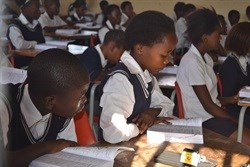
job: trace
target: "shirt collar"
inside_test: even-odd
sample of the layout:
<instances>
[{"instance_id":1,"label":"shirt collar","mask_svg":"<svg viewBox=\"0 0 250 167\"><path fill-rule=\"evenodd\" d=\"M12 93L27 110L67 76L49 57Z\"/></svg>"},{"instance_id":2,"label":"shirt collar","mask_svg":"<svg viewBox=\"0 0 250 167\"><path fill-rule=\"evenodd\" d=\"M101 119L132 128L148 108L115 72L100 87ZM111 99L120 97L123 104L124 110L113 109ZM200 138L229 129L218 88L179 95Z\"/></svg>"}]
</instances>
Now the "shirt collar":
<instances>
[{"instance_id":1,"label":"shirt collar","mask_svg":"<svg viewBox=\"0 0 250 167\"><path fill-rule=\"evenodd\" d=\"M103 69L107 64L107 59L105 59L105 56L104 56L102 51L100 47L102 45L99 44L95 46L95 48L99 54L102 66Z\"/></svg>"},{"instance_id":2,"label":"shirt collar","mask_svg":"<svg viewBox=\"0 0 250 167\"><path fill-rule=\"evenodd\" d=\"M204 56L205 62L202 57L202 56L196 47L192 44L190 48L191 51L195 53L195 56L196 54L198 58L202 60L202 62L203 62L208 65L211 66L213 66L213 61L211 59L209 54L205 53Z\"/></svg>"},{"instance_id":3,"label":"shirt collar","mask_svg":"<svg viewBox=\"0 0 250 167\"><path fill-rule=\"evenodd\" d=\"M80 19L76 12L75 10L73 14L75 18L79 21L81 21L83 19L83 15Z\"/></svg>"},{"instance_id":4,"label":"shirt collar","mask_svg":"<svg viewBox=\"0 0 250 167\"><path fill-rule=\"evenodd\" d=\"M25 119L28 126L29 127L30 127L41 120L42 120L43 116L41 114L35 106L32 101L28 92L28 85L27 83L24 87L23 94L20 105L22 113Z\"/></svg>"},{"instance_id":5,"label":"shirt collar","mask_svg":"<svg viewBox=\"0 0 250 167\"><path fill-rule=\"evenodd\" d=\"M48 19L53 20L54 20L54 16L53 15L53 19L51 19L47 12L44 12L44 14Z\"/></svg>"},{"instance_id":6,"label":"shirt collar","mask_svg":"<svg viewBox=\"0 0 250 167\"><path fill-rule=\"evenodd\" d=\"M27 26L31 28L35 28L37 26L38 22L37 20L33 20L32 23L29 22L25 16L21 13L18 18L20 20L22 24Z\"/></svg>"},{"instance_id":7,"label":"shirt collar","mask_svg":"<svg viewBox=\"0 0 250 167\"><path fill-rule=\"evenodd\" d=\"M121 29L120 25L115 25L115 26L114 28L109 20L108 21L107 19L106 24L108 28L113 30L114 29Z\"/></svg>"},{"instance_id":8,"label":"shirt collar","mask_svg":"<svg viewBox=\"0 0 250 167\"><path fill-rule=\"evenodd\" d=\"M128 51L125 51L121 57L121 60L126 66L132 75L133 74L139 74L142 78L146 86L148 85L146 84L152 81L152 77L148 70L143 71L140 66L136 61L130 54Z\"/></svg>"}]
</instances>

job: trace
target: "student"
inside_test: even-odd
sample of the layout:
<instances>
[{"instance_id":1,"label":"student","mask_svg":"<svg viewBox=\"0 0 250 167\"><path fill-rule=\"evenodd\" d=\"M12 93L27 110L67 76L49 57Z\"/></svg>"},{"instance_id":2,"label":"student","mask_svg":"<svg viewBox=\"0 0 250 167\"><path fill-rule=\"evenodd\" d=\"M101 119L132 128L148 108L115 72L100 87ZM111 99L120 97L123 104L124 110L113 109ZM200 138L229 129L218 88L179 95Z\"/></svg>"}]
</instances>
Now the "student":
<instances>
[{"instance_id":1,"label":"student","mask_svg":"<svg viewBox=\"0 0 250 167\"><path fill-rule=\"evenodd\" d=\"M180 17L177 22L176 25L176 32L178 40L178 42L176 46L177 47L175 48L180 50L184 48L189 48L191 44L189 40L188 39L186 31L187 31L186 19L184 18L186 17L191 13L196 10L196 7L192 4L186 4L183 8L183 17Z\"/></svg>"},{"instance_id":2,"label":"student","mask_svg":"<svg viewBox=\"0 0 250 167\"><path fill-rule=\"evenodd\" d=\"M0 112L5 150L7 154L7 161L9 166L28 166L31 161L45 154L54 153L70 146L77 146L74 123L73 119L74 115L81 111L86 101L85 94L88 88L89 82L88 74L86 69L74 55L66 51L58 49L49 49L38 54L29 67L27 73L27 78L24 83L17 85L5 85L7 89L1 93L0 103L1 108Z\"/></svg>"},{"instance_id":3,"label":"student","mask_svg":"<svg viewBox=\"0 0 250 167\"><path fill-rule=\"evenodd\" d=\"M69 17L66 19L69 21L71 21L75 23L82 23L86 22L85 17L84 17L86 13L87 9L86 2L82 0L77 0L73 3L73 7L74 9L71 16L70 14Z\"/></svg>"},{"instance_id":4,"label":"student","mask_svg":"<svg viewBox=\"0 0 250 167\"><path fill-rule=\"evenodd\" d=\"M10 24L8 29L7 36L16 49L25 49L34 48L37 43L44 43L45 41L42 30L41 26L37 20L40 16L40 12L39 10L40 4L39 0L26 0L26 1L19 5L22 12L19 17Z\"/></svg>"},{"instance_id":5,"label":"student","mask_svg":"<svg viewBox=\"0 0 250 167\"><path fill-rule=\"evenodd\" d=\"M237 133L237 119L228 114L222 107L218 99L217 85L217 81L216 76L213 70L213 62L211 58L207 53L208 51L218 49L220 45L220 25L216 13L204 8L205 9L200 9L191 14L187 18L187 32L192 45L188 52L184 55L180 63L178 70L177 77L177 81L179 85L181 90L184 109L185 115L186 118L197 117L201 117L203 121L203 127L206 128L230 138L236 139ZM249 144L249 130L247 133L245 132L243 142ZM232 98L232 102L234 100L236 101L237 99Z\"/></svg>"},{"instance_id":6,"label":"student","mask_svg":"<svg viewBox=\"0 0 250 167\"><path fill-rule=\"evenodd\" d=\"M75 4L77 3L80 4L84 3L85 4L84 11L84 21L87 22L93 22L94 20L93 14L92 14L88 11L87 6L86 0L75 0L75 2L69 5L68 12L68 16L70 17L74 17L74 16L76 12Z\"/></svg>"},{"instance_id":7,"label":"student","mask_svg":"<svg viewBox=\"0 0 250 167\"><path fill-rule=\"evenodd\" d=\"M7 33L7 38L8 38L15 49L28 49L33 48L39 43L44 43L45 41L43 34L42 28L40 24L37 20L40 16L40 12L39 10L40 4L39 0L26 0L21 2L20 4L20 8L22 12L17 19L14 20L9 26ZM23 57L15 57L15 67L20 68L29 65L32 59L33 58Z\"/></svg>"},{"instance_id":8,"label":"student","mask_svg":"<svg viewBox=\"0 0 250 167\"><path fill-rule=\"evenodd\" d=\"M121 20L121 21L120 25L126 28L129 24L132 19L136 14L135 13L131 2L129 1L126 1L122 2L120 7L122 11Z\"/></svg>"},{"instance_id":9,"label":"student","mask_svg":"<svg viewBox=\"0 0 250 167\"><path fill-rule=\"evenodd\" d=\"M120 25L121 19L121 13L119 8L120 7L114 4L110 4L112 5L108 5L105 12L105 18L103 23L103 27L98 31L98 36L101 43L103 43L104 38L106 34L109 30L120 29L121 29Z\"/></svg>"},{"instance_id":10,"label":"student","mask_svg":"<svg viewBox=\"0 0 250 167\"><path fill-rule=\"evenodd\" d=\"M182 17L183 17L183 8L185 5L185 3L183 2L177 2L174 7L174 12L172 16L173 21L174 19L175 24L179 18Z\"/></svg>"},{"instance_id":11,"label":"student","mask_svg":"<svg viewBox=\"0 0 250 167\"><path fill-rule=\"evenodd\" d=\"M240 14L239 11L235 10L230 10L228 14L228 18L227 31L229 32L232 27L239 22L240 18Z\"/></svg>"},{"instance_id":12,"label":"student","mask_svg":"<svg viewBox=\"0 0 250 167\"><path fill-rule=\"evenodd\" d=\"M40 17L38 21L39 21L42 27L45 32L53 32L57 30L58 29L63 28L68 24L62 20L58 15L60 11L60 4L59 0L45 0L44 3L45 9L46 11Z\"/></svg>"},{"instance_id":13,"label":"student","mask_svg":"<svg viewBox=\"0 0 250 167\"><path fill-rule=\"evenodd\" d=\"M226 45L225 47L228 53L227 58L222 65L219 73L222 81L223 91L223 97L228 97L237 96L239 91L242 87L250 85L250 68L248 62L248 57L250 53L250 22L242 22L235 25L230 31L228 36L226 40ZM236 100L235 103L231 104L225 106L229 114L237 118L238 118L240 109L241 107L236 104ZM245 120L245 124L250 130L250 113L246 111Z\"/></svg>"},{"instance_id":14,"label":"student","mask_svg":"<svg viewBox=\"0 0 250 167\"><path fill-rule=\"evenodd\" d=\"M120 61L104 79L100 86L101 97L100 104L102 108L100 120L100 126L103 131L103 139L110 143L116 143L129 140L143 133L151 126L155 123L163 122L165 123L170 118L165 118L171 116L174 103L162 94L156 79L152 74L155 74L165 67L169 60L169 56L175 47L177 40L175 33L174 22L164 14L156 11L146 11L135 16L126 30L125 35L126 46L129 51L125 51L121 57Z\"/></svg>"},{"instance_id":15,"label":"student","mask_svg":"<svg viewBox=\"0 0 250 167\"><path fill-rule=\"evenodd\" d=\"M116 64L119 60L121 56L125 49L125 35L123 31L121 30L111 30L105 35L104 42L101 44L96 45L95 47L90 47L87 49L85 51L81 56L80 54L80 61L87 67L90 77L91 82L103 80L102 79L107 70Z\"/></svg>"},{"instance_id":16,"label":"student","mask_svg":"<svg viewBox=\"0 0 250 167\"><path fill-rule=\"evenodd\" d=\"M225 46L225 42L227 35L227 25L225 19L223 15L218 15L218 17L221 28L220 36L221 36L220 42L223 47Z\"/></svg>"},{"instance_id":17,"label":"student","mask_svg":"<svg viewBox=\"0 0 250 167\"><path fill-rule=\"evenodd\" d=\"M95 23L98 25L102 25L104 18L104 12L109 4L108 1L104 0L102 0L102 2L101 0L99 4L101 11L102 12L98 14L96 18Z\"/></svg>"},{"instance_id":18,"label":"student","mask_svg":"<svg viewBox=\"0 0 250 167\"><path fill-rule=\"evenodd\" d=\"M248 19L248 22L250 22L250 7L249 5L246 9L246 15Z\"/></svg>"}]
</instances>

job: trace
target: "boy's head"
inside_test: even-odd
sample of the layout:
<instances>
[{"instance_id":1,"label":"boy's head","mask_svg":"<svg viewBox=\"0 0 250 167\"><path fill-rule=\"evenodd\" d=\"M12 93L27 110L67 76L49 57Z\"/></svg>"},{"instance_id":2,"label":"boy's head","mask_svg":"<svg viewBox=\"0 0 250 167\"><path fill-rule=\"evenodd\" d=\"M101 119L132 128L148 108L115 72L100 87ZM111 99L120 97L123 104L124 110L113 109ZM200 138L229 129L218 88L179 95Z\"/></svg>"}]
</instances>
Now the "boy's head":
<instances>
[{"instance_id":1,"label":"boy's head","mask_svg":"<svg viewBox=\"0 0 250 167\"><path fill-rule=\"evenodd\" d=\"M249 5L246 9L246 15L249 21L250 21L250 7Z\"/></svg>"},{"instance_id":2,"label":"boy's head","mask_svg":"<svg viewBox=\"0 0 250 167\"><path fill-rule=\"evenodd\" d=\"M208 50L217 50L220 45L220 33L221 29L219 21L216 13L215 12L208 9L203 8L196 11L187 16L187 31L189 38L190 41L196 46L200 44L204 44Z\"/></svg>"},{"instance_id":3,"label":"boy's head","mask_svg":"<svg viewBox=\"0 0 250 167\"><path fill-rule=\"evenodd\" d=\"M245 56L250 53L250 32L249 34L250 26L250 22L241 22L232 27L232 28L229 33L226 39L225 45L225 49L230 52L234 52L235 53L239 56Z\"/></svg>"},{"instance_id":4,"label":"boy's head","mask_svg":"<svg viewBox=\"0 0 250 167\"><path fill-rule=\"evenodd\" d=\"M108 5L104 13L105 17L105 18L104 22L105 21L108 19L110 21L112 25L119 25L121 21L121 14L119 6L118 6L114 4L110 4L112 5Z\"/></svg>"},{"instance_id":5,"label":"boy's head","mask_svg":"<svg viewBox=\"0 0 250 167\"><path fill-rule=\"evenodd\" d=\"M40 15L41 15L40 8L40 0L19 0L16 2L18 6L19 6L22 11L22 12L26 18L30 21L39 19Z\"/></svg>"},{"instance_id":6,"label":"boy's head","mask_svg":"<svg viewBox=\"0 0 250 167\"><path fill-rule=\"evenodd\" d=\"M104 0L100 1L99 5L102 12L104 12L105 11L107 6L109 5L108 1Z\"/></svg>"},{"instance_id":7,"label":"boy's head","mask_svg":"<svg viewBox=\"0 0 250 167\"><path fill-rule=\"evenodd\" d=\"M120 7L121 7L122 12L125 13L130 19L134 14L134 10L131 2L129 1L125 1L123 2L122 2Z\"/></svg>"},{"instance_id":8,"label":"boy's head","mask_svg":"<svg viewBox=\"0 0 250 167\"><path fill-rule=\"evenodd\" d=\"M175 29L173 20L168 17L164 14L160 12L154 11L147 11L139 14L135 16L127 28L125 34L126 49L131 50L131 54L144 71L146 69L152 73L157 73L169 63L169 56L175 47L177 42L177 38L175 34Z\"/></svg>"},{"instance_id":9,"label":"boy's head","mask_svg":"<svg viewBox=\"0 0 250 167\"><path fill-rule=\"evenodd\" d=\"M183 9L182 13L183 11L183 16L185 17L189 15L191 13L196 10L196 7L192 4L185 4L183 8L181 9Z\"/></svg>"},{"instance_id":10,"label":"boy's head","mask_svg":"<svg viewBox=\"0 0 250 167\"><path fill-rule=\"evenodd\" d=\"M60 4L59 0L44 0L44 4L46 11L47 12L49 16L54 16L59 14L60 10Z\"/></svg>"},{"instance_id":11,"label":"boy's head","mask_svg":"<svg viewBox=\"0 0 250 167\"><path fill-rule=\"evenodd\" d=\"M73 4L73 6L78 16L80 17L84 16L87 10L87 5L85 1L81 0L76 0Z\"/></svg>"},{"instance_id":12,"label":"boy's head","mask_svg":"<svg viewBox=\"0 0 250 167\"><path fill-rule=\"evenodd\" d=\"M240 19L240 15L239 11L235 10L230 10L228 14L228 19L230 23L232 26L238 23Z\"/></svg>"},{"instance_id":13,"label":"boy's head","mask_svg":"<svg viewBox=\"0 0 250 167\"><path fill-rule=\"evenodd\" d=\"M185 5L185 3L183 2L177 2L174 7L174 11L177 17L178 20L180 17L183 17L183 8Z\"/></svg>"},{"instance_id":14,"label":"boy's head","mask_svg":"<svg viewBox=\"0 0 250 167\"><path fill-rule=\"evenodd\" d=\"M75 56L68 52L60 49L49 49L38 54L30 65L27 72L27 80L29 93L32 100L35 105L42 114L52 113L59 116L67 118L71 118L84 107L84 104L86 100L85 94L87 91L89 84L89 78L88 73L86 69Z\"/></svg>"},{"instance_id":15,"label":"boy's head","mask_svg":"<svg viewBox=\"0 0 250 167\"><path fill-rule=\"evenodd\" d=\"M218 18L220 23L221 29L221 33L222 35L226 35L227 33L227 27L225 19L223 15L218 15Z\"/></svg>"},{"instance_id":16,"label":"boy's head","mask_svg":"<svg viewBox=\"0 0 250 167\"><path fill-rule=\"evenodd\" d=\"M125 35L124 31L120 30L111 30L105 35L104 40L104 41L101 47L103 49L105 49L105 55L104 55L106 59L107 59L109 63L113 65L117 63L118 63L122 54L125 50Z\"/></svg>"}]
</instances>

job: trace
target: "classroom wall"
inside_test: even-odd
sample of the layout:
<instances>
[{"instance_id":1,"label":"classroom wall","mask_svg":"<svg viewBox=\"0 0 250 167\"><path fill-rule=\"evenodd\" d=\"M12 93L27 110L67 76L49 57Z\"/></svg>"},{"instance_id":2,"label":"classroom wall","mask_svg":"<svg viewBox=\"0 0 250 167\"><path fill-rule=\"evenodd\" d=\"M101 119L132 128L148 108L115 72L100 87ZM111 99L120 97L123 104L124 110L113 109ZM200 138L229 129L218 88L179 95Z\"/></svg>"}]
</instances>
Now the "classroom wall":
<instances>
[{"instance_id":1,"label":"classroom wall","mask_svg":"<svg viewBox=\"0 0 250 167\"><path fill-rule=\"evenodd\" d=\"M182 1L186 3L192 3L198 7L203 7L201 6L208 7L213 6L218 14L222 14L223 15L227 18L227 13L228 15L229 10L234 9L238 10L240 12L241 16L240 22L241 21L246 21L247 19L245 12L247 6L250 5L250 0L179 0L180 1ZM135 12L139 13L146 10L157 10L162 12L170 16L172 15L174 6L176 2L178 2L178 0L129 0L132 2ZM100 12L99 4L100 0L87 0L88 6L91 12L97 13ZM75 0L61 0L61 14L67 14L67 9L69 4L73 2ZM123 0L107 0L110 4L114 3L115 4L120 5Z\"/></svg>"}]
</instances>

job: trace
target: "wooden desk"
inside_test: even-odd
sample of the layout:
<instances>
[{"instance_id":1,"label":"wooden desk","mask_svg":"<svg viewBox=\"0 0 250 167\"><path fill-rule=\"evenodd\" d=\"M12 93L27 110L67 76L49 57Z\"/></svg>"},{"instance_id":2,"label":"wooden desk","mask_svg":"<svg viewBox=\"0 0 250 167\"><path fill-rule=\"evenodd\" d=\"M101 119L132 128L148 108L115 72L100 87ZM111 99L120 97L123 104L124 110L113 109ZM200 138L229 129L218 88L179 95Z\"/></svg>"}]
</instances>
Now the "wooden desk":
<instances>
[{"instance_id":1,"label":"wooden desk","mask_svg":"<svg viewBox=\"0 0 250 167\"><path fill-rule=\"evenodd\" d=\"M44 33L44 36L47 36L61 39L68 40L81 40L88 39L92 37L96 37L97 33L98 32L92 31L84 31L86 30L82 31L82 32L78 34L70 35L58 34L54 32L48 33Z\"/></svg>"},{"instance_id":2,"label":"wooden desk","mask_svg":"<svg viewBox=\"0 0 250 167\"><path fill-rule=\"evenodd\" d=\"M227 166L236 167L242 166L246 163L249 163L250 159L250 147L233 141L225 137L203 128L204 138L204 145L192 144L170 143L166 142L162 144L158 145L147 145L146 135L143 135L130 140L116 145L121 146L133 147L135 150L135 152L122 152L116 157L114 167L159 167L168 166L158 163L154 162L154 157L158 155L165 150L177 152L181 152L185 148L191 148L198 151L203 155L205 155L208 159L212 159L217 161L218 165L216 166L221 167ZM111 145L105 142L101 142L96 145Z\"/></svg>"},{"instance_id":3,"label":"wooden desk","mask_svg":"<svg viewBox=\"0 0 250 167\"><path fill-rule=\"evenodd\" d=\"M246 103L238 102L238 105L241 106L242 106L240 112L238 124L238 128L237 141L241 143L242 141L243 126L244 122L244 118L247 107L250 107L250 103Z\"/></svg>"},{"instance_id":4,"label":"wooden desk","mask_svg":"<svg viewBox=\"0 0 250 167\"><path fill-rule=\"evenodd\" d=\"M16 50L10 50L9 52L10 56L19 56L30 57L34 57L43 50L29 49L18 49Z\"/></svg>"}]
</instances>

